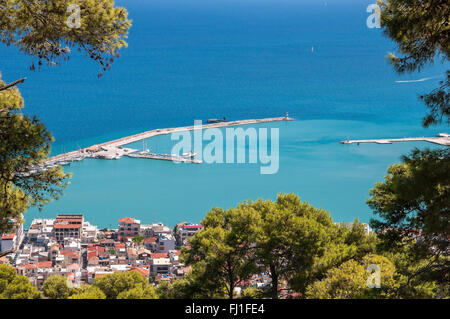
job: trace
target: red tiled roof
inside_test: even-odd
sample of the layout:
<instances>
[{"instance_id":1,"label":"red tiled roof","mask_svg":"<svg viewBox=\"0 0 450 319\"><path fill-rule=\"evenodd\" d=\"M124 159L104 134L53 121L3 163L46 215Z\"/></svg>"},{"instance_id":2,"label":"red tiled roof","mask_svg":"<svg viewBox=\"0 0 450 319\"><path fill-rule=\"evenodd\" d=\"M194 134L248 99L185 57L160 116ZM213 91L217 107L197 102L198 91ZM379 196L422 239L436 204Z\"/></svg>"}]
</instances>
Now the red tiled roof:
<instances>
[{"instance_id":1,"label":"red tiled roof","mask_svg":"<svg viewBox=\"0 0 450 319\"><path fill-rule=\"evenodd\" d=\"M69 256L75 259L76 259L80 258L78 253L65 250L61 251L60 253L65 256Z\"/></svg>"},{"instance_id":2,"label":"red tiled roof","mask_svg":"<svg viewBox=\"0 0 450 319\"><path fill-rule=\"evenodd\" d=\"M82 220L82 218L69 218L57 217L56 219L59 223L59 221L72 222L81 222Z\"/></svg>"},{"instance_id":3,"label":"red tiled roof","mask_svg":"<svg viewBox=\"0 0 450 319\"><path fill-rule=\"evenodd\" d=\"M119 219L119 223L134 223L135 220L132 218L128 217L124 217L124 218Z\"/></svg>"},{"instance_id":4,"label":"red tiled roof","mask_svg":"<svg viewBox=\"0 0 450 319\"><path fill-rule=\"evenodd\" d=\"M92 259L96 257L97 257L97 252L93 251L95 252L88 252L88 257L86 258L91 259Z\"/></svg>"},{"instance_id":5,"label":"red tiled roof","mask_svg":"<svg viewBox=\"0 0 450 319\"><path fill-rule=\"evenodd\" d=\"M138 267L131 267L131 269L127 271L134 271L132 270L139 272L142 276L147 277L148 277L148 270Z\"/></svg>"},{"instance_id":6,"label":"red tiled roof","mask_svg":"<svg viewBox=\"0 0 450 319\"><path fill-rule=\"evenodd\" d=\"M52 261L44 261L42 262L38 262L37 265L38 268L51 268L52 266Z\"/></svg>"},{"instance_id":7,"label":"red tiled roof","mask_svg":"<svg viewBox=\"0 0 450 319\"><path fill-rule=\"evenodd\" d=\"M17 235L14 233L10 233L12 234L6 234L1 237L2 240L8 240L15 239L13 238Z\"/></svg>"},{"instance_id":8,"label":"red tiled roof","mask_svg":"<svg viewBox=\"0 0 450 319\"><path fill-rule=\"evenodd\" d=\"M69 265L66 267L70 270L75 270L80 268L80 265L76 263L74 263Z\"/></svg>"},{"instance_id":9,"label":"red tiled roof","mask_svg":"<svg viewBox=\"0 0 450 319\"><path fill-rule=\"evenodd\" d=\"M80 228L81 228L81 225L79 224L56 224L55 223L54 228L59 229L68 229L75 228L73 229Z\"/></svg>"},{"instance_id":10,"label":"red tiled roof","mask_svg":"<svg viewBox=\"0 0 450 319\"><path fill-rule=\"evenodd\" d=\"M166 253L152 253L151 256L151 258L168 258L168 254Z\"/></svg>"},{"instance_id":11,"label":"red tiled roof","mask_svg":"<svg viewBox=\"0 0 450 319\"><path fill-rule=\"evenodd\" d=\"M37 267L37 265L35 264L24 264L26 265L21 265L17 268L22 267L26 269L36 269Z\"/></svg>"},{"instance_id":12,"label":"red tiled roof","mask_svg":"<svg viewBox=\"0 0 450 319\"><path fill-rule=\"evenodd\" d=\"M157 241L157 237L148 237L150 238L146 238L142 241L145 243L155 243Z\"/></svg>"},{"instance_id":13,"label":"red tiled roof","mask_svg":"<svg viewBox=\"0 0 450 319\"><path fill-rule=\"evenodd\" d=\"M125 244L123 243L116 243L115 246L116 249L120 249L125 248Z\"/></svg>"},{"instance_id":14,"label":"red tiled roof","mask_svg":"<svg viewBox=\"0 0 450 319\"><path fill-rule=\"evenodd\" d=\"M184 225L183 228L188 229L192 229L203 228L203 225Z\"/></svg>"}]
</instances>

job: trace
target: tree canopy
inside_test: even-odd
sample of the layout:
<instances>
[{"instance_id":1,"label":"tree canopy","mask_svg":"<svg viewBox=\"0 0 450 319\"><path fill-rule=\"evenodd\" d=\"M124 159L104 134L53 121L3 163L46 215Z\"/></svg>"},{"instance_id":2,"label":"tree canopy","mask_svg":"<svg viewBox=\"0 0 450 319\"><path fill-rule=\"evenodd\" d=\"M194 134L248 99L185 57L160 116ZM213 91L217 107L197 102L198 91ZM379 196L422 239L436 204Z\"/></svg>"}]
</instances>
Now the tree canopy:
<instances>
[{"instance_id":1,"label":"tree canopy","mask_svg":"<svg viewBox=\"0 0 450 319\"><path fill-rule=\"evenodd\" d=\"M146 290L148 283L148 279L144 277L136 271L128 271L126 272L115 272L112 274L105 275L95 279L93 285L101 290L105 295L107 299L115 299L119 296L124 297L132 295L144 294L148 295L150 290ZM136 288L140 288L144 291L138 290L134 290L125 294L125 292L129 291ZM124 293L121 295L119 294Z\"/></svg>"},{"instance_id":2,"label":"tree canopy","mask_svg":"<svg viewBox=\"0 0 450 319\"><path fill-rule=\"evenodd\" d=\"M450 7L447 0L390 0L382 1L378 0L381 10L381 25L386 35L397 43L400 56L391 53L388 57L397 72L401 73L419 71L424 67L438 59L444 62L450 59ZM423 125L427 126L445 121L450 125L450 71L447 70L444 80L440 82L440 86L431 92L420 97L429 109L429 114L423 119Z\"/></svg>"},{"instance_id":3,"label":"tree canopy","mask_svg":"<svg viewBox=\"0 0 450 319\"><path fill-rule=\"evenodd\" d=\"M349 229L335 224L326 210L316 208L300 200L295 194L279 194L276 201L262 200L244 202L233 208L226 210L215 208L210 211L202 222L204 229L189 240L189 248L182 249L182 259L193 268L183 281L177 281L177 287L184 297L235 297L234 288L244 283L254 275L267 273L271 279L268 289L258 290L256 295L278 298L281 287L288 286L284 289L300 292L304 296L306 287L311 283L322 278L328 270L351 259L358 260L375 249L376 237L365 233L360 223L356 221L353 227ZM175 285L169 285L156 289L161 296L174 296ZM255 296L255 291L248 290L249 295Z\"/></svg>"},{"instance_id":4,"label":"tree canopy","mask_svg":"<svg viewBox=\"0 0 450 319\"><path fill-rule=\"evenodd\" d=\"M449 264L450 212L450 148L420 151L416 149L408 156L404 156L401 164L390 165L384 183L377 183L370 193L371 197L368 201L368 205L373 209L376 216L371 222L372 227L377 231L379 236L383 241L383 248L387 251L403 247L412 242L413 247L411 251L417 260L431 258L430 262L427 267L421 269L418 273L426 272L439 277L442 282L448 281Z\"/></svg>"},{"instance_id":5,"label":"tree canopy","mask_svg":"<svg viewBox=\"0 0 450 319\"><path fill-rule=\"evenodd\" d=\"M15 269L9 266L0 264L0 299L39 299L41 296L39 292L36 287L32 285L32 284L26 276L18 275Z\"/></svg>"},{"instance_id":6,"label":"tree canopy","mask_svg":"<svg viewBox=\"0 0 450 319\"><path fill-rule=\"evenodd\" d=\"M16 45L22 52L37 58L37 66L41 66L45 62L50 65L59 64L61 60L68 59L71 53L71 48L84 52L91 58L98 62L102 70L107 70L118 55L118 50L127 46L126 40L131 23L127 18L128 14L125 8L115 6L113 0L59 0L55 1L35 0L0 0L0 41L8 45ZM30 69L36 68L34 62Z\"/></svg>"},{"instance_id":7,"label":"tree canopy","mask_svg":"<svg viewBox=\"0 0 450 319\"><path fill-rule=\"evenodd\" d=\"M57 275L53 275L48 277L44 283L42 290L45 296L52 299L66 299L69 297L70 293L70 289L67 284L67 280L65 276Z\"/></svg>"},{"instance_id":8,"label":"tree canopy","mask_svg":"<svg viewBox=\"0 0 450 319\"><path fill-rule=\"evenodd\" d=\"M51 168L47 170L34 169L46 159L50 152L50 144L53 139L42 123L36 118L17 113L24 105L23 100L17 88L13 87L6 90L0 91L0 138L1 142L0 147L0 233L8 232L18 223L22 222L22 214L32 205L40 207L52 199L58 199L67 183L68 174L64 174L61 167ZM15 223L9 222L13 218L17 219ZM0 77L0 87L4 84Z\"/></svg>"}]
</instances>

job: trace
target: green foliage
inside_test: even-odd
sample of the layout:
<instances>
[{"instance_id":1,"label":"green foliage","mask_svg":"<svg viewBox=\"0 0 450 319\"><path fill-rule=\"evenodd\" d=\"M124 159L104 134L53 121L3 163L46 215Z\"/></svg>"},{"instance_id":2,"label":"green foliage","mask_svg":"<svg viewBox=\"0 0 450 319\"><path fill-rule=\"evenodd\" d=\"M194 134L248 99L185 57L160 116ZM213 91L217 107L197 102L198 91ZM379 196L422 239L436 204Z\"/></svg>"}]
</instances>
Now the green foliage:
<instances>
[{"instance_id":1,"label":"green foliage","mask_svg":"<svg viewBox=\"0 0 450 319\"><path fill-rule=\"evenodd\" d=\"M158 298L157 294L152 286L148 285L146 286L138 285L138 286L122 292L118 294L117 299L156 299Z\"/></svg>"},{"instance_id":2,"label":"green foliage","mask_svg":"<svg viewBox=\"0 0 450 319\"><path fill-rule=\"evenodd\" d=\"M253 241L254 230L252 222L257 216L254 211L239 208L226 210L216 208L210 211L202 222L204 226L204 230L196 234L190 241L191 249L183 249L183 259L186 265L193 265L192 278L196 277L195 281L203 283L198 288L203 288L203 291L199 290L197 293L206 293L210 298L214 296L226 296L231 299L234 297L234 288L239 281L248 279L255 269L255 263L253 251L250 245Z\"/></svg>"},{"instance_id":3,"label":"green foliage","mask_svg":"<svg viewBox=\"0 0 450 319\"><path fill-rule=\"evenodd\" d=\"M233 290L239 282L249 279L254 274L268 272L271 278L270 292L271 298L278 298L279 282L288 282L291 288L304 294L307 285L323 277L328 270L350 259L362 260L363 256L374 251L376 247L376 236L366 236L362 225L356 220L352 229L335 225L327 211L315 208L307 203L302 201L295 194L279 194L276 202L260 200L245 202L232 209L226 210L215 208L209 212L202 222L204 230L196 234L190 241L191 249L182 249L182 257L187 265L192 265L192 269L184 281L180 281L179 288L183 291L180 295L190 298L234 297ZM173 296L173 287L164 287L157 289L164 296ZM262 294L267 292L257 291Z\"/></svg>"},{"instance_id":4,"label":"green foliage","mask_svg":"<svg viewBox=\"0 0 450 319\"><path fill-rule=\"evenodd\" d=\"M41 164L50 152L50 145L52 138L50 134L39 120L17 113L23 106L23 101L18 89L13 87L6 90L0 91L0 138L1 142L0 147L0 233L11 231L15 225L8 222L12 218L16 218L17 222L21 222L22 213L31 205L40 207L51 200L59 197L67 184L67 179L70 175L63 173L61 167L54 168L43 171L39 170L30 173L30 168ZM5 84L0 77L0 87Z\"/></svg>"},{"instance_id":5,"label":"green foliage","mask_svg":"<svg viewBox=\"0 0 450 319\"><path fill-rule=\"evenodd\" d=\"M59 0L55 1L37 0L0 0L0 41L8 45L15 45L24 53L38 58L37 63L39 67L44 61L50 65L59 64L62 59L69 59L72 48L84 52L98 63L103 70L109 69L114 58L119 56L118 50L127 46L126 40L131 23L127 18L128 13L125 8L115 6L113 0ZM80 28L67 26L67 22L73 12L68 12L69 5L78 5L80 9ZM34 63L31 68L35 68Z\"/></svg>"},{"instance_id":6,"label":"green foliage","mask_svg":"<svg viewBox=\"0 0 450 319\"><path fill-rule=\"evenodd\" d=\"M144 239L144 237L140 236L134 236L132 240L139 245L141 244Z\"/></svg>"},{"instance_id":7,"label":"green foliage","mask_svg":"<svg viewBox=\"0 0 450 319\"><path fill-rule=\"evenodd\" d=\"M9 284L17 277L17 273L15 269L14 268L7 265L0 264L0 295L4 291Z\"/></svg>"},{"instance_id":8,"label":"green foliage","mask_svg":"<svg viewBox=\"0 0 450 319\"><path fill-rule=\"evenodd\" d=\"M436 57L448 62L450 55L450 25L449 21L450 13L450 7L447 0L387 0L378 2L381 8L381 24L386 35L398 44L398 52L403 56L398 57L393 54L388 56L396 71L400 73L418 71L428 64L433 63ZM447 70L446 79L440 83L440 87L421 97L430 110L430 114L425 117L423 122L424 126L439 123L444 119L450 125L450 95L449 91L450 83L450 72Z\"/></svg>"},{"instance_id":9,"label":"green foliage","mask_svg":"<svg viewBox=\"0 0 450 319\"><path fill-rule=\"evenodd\" d=\"M307 287L306 292L307 298L322 299L352 299L360 297L362 291L366 286L366 279L367 275L363 266L353 260L351 260L344 263L338 268L334 268L328 271L326 276L323 280L315 282Z\"/></svg>"},{"instance_id":10,"label":"green foliage","mask_svg":"<svg viewBox=\"0 0 450 319\"><path fill-rule=\"evenodd\" d=\"M57 275L53 275L48 277L44 284L42 288L44 295L45 296L52 299L66 299L69 297L70 293L70 289L67 284L67 280L65 276Z\"/></svg>"},{"instance_id":11,"label":"green foliage","mask_svg":"<svg viewBox=\"0 0 450 319\"><path fill-rule=\"evenodd\" d=\"M265 298L265 293L262 289L251 287L244 289L239 296L239 299L262 299L264 296Z\"/></svg>"},{"instance_id":12,"label":"green foliage","mask_svg":"<svg viewBox=\"0 0 450 319\"><path fill-rule=\"evenodd\" d=\"M371 190L371 197L368 201L368 205L373 209L378 218L371 221L371 225L377 230L382 241L380 249L394 252L399 249L404 249L407 244L412 244L408 252L414 264L419 264L419 260L426 260L426 266L417 269L417 273L427 274L431 280L437 280L441 282L448 282L449 264L448 252L450 233L449 209L450 205L450 149L446 148L432 151L428 150L422 151L414 150L410 156L404 156L401 164L396 164L389 167L385 182L376 184L375 188Z\"/></svg>"},{"instance_id":13,"label":"green foliage","mask_svg":"<svg viewBox=\"0 0 450 319\"><path fill-rule=\"evenodd\" d=\"M281 280L288 281L291 287L296 291L303 292L308 283L316 277L320 272L324 272L328 266L324 263L324 258L331 255L331 251L339 248L338 228L333 222L328 212L322 209L317 209L306 202L301 202L297 195L291 194L279 194L276 202L258 200L253 203L249 203L248 207L255 209L260 215L260 224L258 228L256 243L256 252L259 263L264 267L260 270L268 270L272 280L271 286L272 298L278 298L278 285Z\"/></svg>"},{"instance_id":14,"label":"green foliage","mask_svg":"<svg viewBox=\"0 0 450 319\"><path fill-rule=\"evenodd\" d=\"M329 270L324 278L309 285L306 290L306 294L307 298L322 299L348 299L371 298L388 298L393 297L399 284L395 279L396 274L394 265L385 257L371 254L364 257L361 263L354 260L350 260L342 264L338 267ZM380 288L368 288L369 273L367 271L369 265L374 265L378 266L381 272Z\"/></svg>"},{"instance_id":15,"label":"green foliage","mask_svg":"<svg viewBox=\"0 0 450 319\"><path fill-rule=\"evenodd\" d=\"M10 266L4 265L0 265L0 299L39 299L41 296L37 288L33 286L27 277L17 275L16 270Z\"/></svg>"},{"instance_id":16,"label":"green foliage","mask_svg":"<svg viewBox=\"0 0 450 319\"><path fill-rule=\"evenodd\" d=\"M135 271L129 271L127 272L116 272L112 274L105 275L95 279L93 285L101 290L105 294L107 299L116 299L120 293L130 290L139 286L144 289L148 284L147 280L139 273Z\"/></svg>"},{"instance_id":17,"label":"green foliage","mask_svg":"<svg viewBox=\"0 0 450 319\"><path fill-rule=\"evenodd\" d=\"M106 296L101 289L93 285L84 285L79 288L73 288L71 291L71 295L67 298L70 299L106 299Z\"/></svg>"}]
</instances>

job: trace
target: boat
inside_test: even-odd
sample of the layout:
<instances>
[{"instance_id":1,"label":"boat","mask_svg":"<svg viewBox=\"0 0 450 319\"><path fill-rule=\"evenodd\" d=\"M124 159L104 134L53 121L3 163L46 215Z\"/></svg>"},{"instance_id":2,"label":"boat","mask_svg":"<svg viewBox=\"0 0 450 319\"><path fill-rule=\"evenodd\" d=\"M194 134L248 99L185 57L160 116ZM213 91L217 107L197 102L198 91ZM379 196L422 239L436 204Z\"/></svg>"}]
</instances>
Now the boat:
<instances>
[{"instance_id":1,"label":"boat","mask_svg":"<svg viewBox=\"0 0 450 319\"><path fill-rule=\"evenodd\" d=\"M224 122L228 122L230 121L226 120L225 116L223 119L216 118L212 119L207 119L207 123L219 123Z\"/></svg>"},{"instance_id":2,"label":"boat","mask_svg":"<svg viewBox=\"0 0 450 319\"><path fill-rule=\"evenodd\" d=\"M193 158L198 154L194 152L185 152L187 153L183 153L182 156L182 157L187 158Z\"/></svg>"}]
</instances>

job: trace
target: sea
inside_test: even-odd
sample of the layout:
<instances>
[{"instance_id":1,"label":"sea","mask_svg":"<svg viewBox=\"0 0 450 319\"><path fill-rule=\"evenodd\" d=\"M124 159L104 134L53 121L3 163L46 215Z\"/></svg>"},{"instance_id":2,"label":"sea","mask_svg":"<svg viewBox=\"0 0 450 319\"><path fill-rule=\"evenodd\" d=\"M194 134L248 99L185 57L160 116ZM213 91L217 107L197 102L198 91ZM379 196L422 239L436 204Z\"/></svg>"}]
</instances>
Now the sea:
<instances>
[{"instance_id":1,"label":"sea","mask_svg":"<svg viewBox=\"0 0 450 319\"><path fill-rule=\"evenodd\" d=\"M375 183L383 181L388 167L415 148L435 148L439 146L424 142L411 143L342 145L341 140L431 136L448 131L448 127L438 126L423 129L420 122L427 110L417 96L431 91L443 77L448 65L438 61L418 73L398 75L386 60L386 54L398 50L379 28L368 28L366 21L371 14L366 8L375 0L117 0L116 4L127 8L132 23L127 48L120 51L121 56L99 80L99 67L83 53L74 49L70 60L56 67L43 66L35 72L28 70L34 59L15 48L0 45L0 70L6 83L27 76L19 88L25 100L24 113L37 116L44 122L55 138L52 155L152 129L192 125L194 120L225 117L231 120L284 116L288 112L296 121L259 124L253 128L279 128L279 169L276 174L260 175L260 164L175 164L168 161L128 158L113 160L88 159L65 167L65 171L72 172L71 182L60 199L47 204L42 211L32 207L25 213L26 225L34 218L51 218L60 213L82 213L88 221L101 227L116 227L119 218L127 216L140 219L142 223L162 222L171 226L183 221L198 223L212 207L231 208L246 200L275 199L278 193L294 193L314 206L328 210L335 221L369 221L374 215L366 202ZM129 145L139 149L145 147L160 153L169 152L174 143L167 134Z\"/></svg>"}]
</instances>

